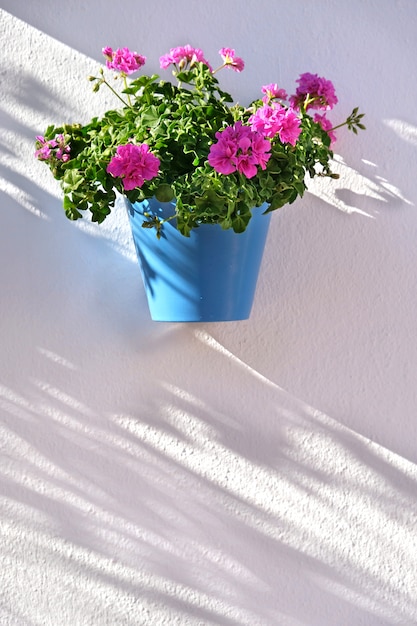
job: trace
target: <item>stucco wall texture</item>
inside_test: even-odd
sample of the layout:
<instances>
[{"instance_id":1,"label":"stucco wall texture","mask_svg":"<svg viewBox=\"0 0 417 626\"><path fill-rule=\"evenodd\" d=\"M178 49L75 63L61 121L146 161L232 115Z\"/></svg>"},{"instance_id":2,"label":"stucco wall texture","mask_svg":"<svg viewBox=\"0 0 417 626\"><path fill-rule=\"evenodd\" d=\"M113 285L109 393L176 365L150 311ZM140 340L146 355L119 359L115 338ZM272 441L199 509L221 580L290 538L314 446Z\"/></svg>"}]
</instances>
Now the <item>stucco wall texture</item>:
<instances>
[{"instance_id":1,"label":"stucco wall texture","mask_svg":"<svg viewBox=\"0 0 417 626\"><path fill-rule=\"evenodd\" d=\"M417 624L417 273L416 110L417 8L414 0L278 0L187 2L12 0L0 1L2 49L0 105L0 347L0 625L5 626L239 625L252 626L411 626ZM117 209L101 227L87 221L69 222L63 212L59 186L33 157L34 139L50 122L85 121L116 105L111 93L93 94L87 76L98 72L102 46L129 47L148 57L147 70L158 72L158 56L185 42L200 47L213 60L222 46L234 47L247 64L244 73L224 72L220 82L243 103L256 98L261 85L274 82L292 92L300 72L309 71L333 80L340 101L331 118L340 122L357 104L366 114L367 131L357 136L342 131L335 147L339 181L314 185L305 198L273 215L253 312L249 321L220 324L151 323L124 211Z\"/></svg>"}]
</instances>

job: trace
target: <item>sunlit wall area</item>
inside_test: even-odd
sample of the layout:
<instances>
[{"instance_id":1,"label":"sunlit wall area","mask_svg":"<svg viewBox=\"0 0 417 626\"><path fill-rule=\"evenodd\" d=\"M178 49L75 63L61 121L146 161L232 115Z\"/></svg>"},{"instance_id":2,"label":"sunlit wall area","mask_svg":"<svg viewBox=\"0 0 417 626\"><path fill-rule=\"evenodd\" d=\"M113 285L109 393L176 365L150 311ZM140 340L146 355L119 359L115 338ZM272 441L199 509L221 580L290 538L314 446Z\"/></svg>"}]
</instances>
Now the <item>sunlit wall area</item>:
<instances>
[{"instance_id":1,"label":"sunlit wall area","mask_svg":"<svg viewBox=\"0 0 417 626\"><path fill-rule=\"evenodd\" d=\"M416 55L417 11L413 0L253 2L125 2L121 5L105 1L2 0L0 22L3 45L0 110L0 623L9 626L241 625L254 626L410 626L417 623L417 421L417 228L415 170L417 142L416 85L409 67ZM260 96L260 86L275 82L292 94L301 72L314 72L333 81L340 102L329 115L336 126L357 106L366 113L364 133L340 132L334 148L338 180L314 182L305 197L273 215L252 315L249 321L205 324L172 324L151 322L124 208L118 205L103 225L65 219L59 185L33 156L35 139L52 123L86 121L117 105L111 92L93 93L87 77L98 73L104 46L128 47L147 57L146 73L160 73L159 57L173 47L187 43L200 48L215 64L220 47L231 46L245 60L244 72L223 71L220 84L243 104Z\"/></svg>"}]
</instances>

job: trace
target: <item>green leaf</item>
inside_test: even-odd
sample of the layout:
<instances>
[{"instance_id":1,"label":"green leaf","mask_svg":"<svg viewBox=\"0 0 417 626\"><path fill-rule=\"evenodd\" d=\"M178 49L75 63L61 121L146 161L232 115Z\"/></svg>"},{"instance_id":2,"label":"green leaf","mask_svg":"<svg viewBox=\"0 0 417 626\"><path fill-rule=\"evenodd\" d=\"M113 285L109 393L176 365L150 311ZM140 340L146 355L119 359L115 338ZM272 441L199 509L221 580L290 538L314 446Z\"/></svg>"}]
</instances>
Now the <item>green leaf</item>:
<instances>
[{"instance_id":1,"label":"green leaf","mask_svg":"<svg viewBox=\"0 0 417 626\"><path fill-rule=\"evenodd\" d=\"M233 230L237 233L241 233L245 231L249 222L251 218L251 213L249 212L247 213L239 214L232 218L232 226Z\"/></svg>"},{"instance_id":2,"label":"green leaf","mask_svg":"<svg viewBox=\"0 0 417 626\"><path fill-rule=\"evenodd\" d=\"M155 106L150 106L143 114L141 120L143 125L148 126L154 126L158 124L159 120L159 115L158 110Z\"/></svg>"},{"instance_id":3,"label":"green leaf","mask_svg":"<svg viewBox=\"0 0 417 626\"><path fill-rule=\"evenodd\" d=\"M226 196L221 196L214 191L211 187L203 196L197 197L195 199L195 205L198 211L204 213L212 214L222 210L225 206L226 200Z\"/></svg>"},{"instance_id":4,"label":"green leaf","mask_svg":"<svg viewBox=\"0 0 417 626\"><path fill-rule=\"evenodd\" d=\"M179 231L182 235L186 237L190 237L191 231L193 227L193 223L192 225L188 220L183 219L183 216L179 215L177 217L177 227Z\"/></svg>"},{"instance_id":5,"label":"green leaf","mask_svg":"<svg viewBox=\"0 0 417 626\"><path fill-rule=\"evenodd\" d=\"M64 196L63 205L64 210L68 219L75 221L83 216L80 212L72 202L68 196Z\"/></svg>"},{"instance_id":6,"label":"green leaf","mask_svg":"<svg viewBox=\"0 0 417 626\"><path fill-rule=\"evenodd\" d=\"M267 209L266 214L272 211L280 208L286 204L294 201L297 196L297 192L291 188L289 188L281 192L274 194L271 199L269 208Z\"/></svg>"},{"instance_id":7,"label":"green leaf","mask_svg":"<svg viewBox=\"0 0 417 626\"><path fill-rule=\"evenodd\" d=\"M159 185L155 191L155 195L156 199L160 202L169 202L173 200L175 196L172 187L168 184L164 183L160 185Z\"/></svg>"}]
</instances>

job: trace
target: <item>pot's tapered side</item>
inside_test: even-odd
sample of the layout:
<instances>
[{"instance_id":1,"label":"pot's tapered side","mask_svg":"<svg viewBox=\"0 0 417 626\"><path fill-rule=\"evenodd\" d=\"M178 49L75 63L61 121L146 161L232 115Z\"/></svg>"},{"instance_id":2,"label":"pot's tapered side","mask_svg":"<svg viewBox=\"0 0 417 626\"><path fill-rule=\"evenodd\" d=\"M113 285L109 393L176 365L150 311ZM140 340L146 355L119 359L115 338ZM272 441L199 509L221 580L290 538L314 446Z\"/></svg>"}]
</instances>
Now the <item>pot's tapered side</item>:
<instances>
[{"instance_id":1,"label":"pot's tapered side","mask_svg":"<svg viewBox=\"0 0 417 626\"><path fill-rule=\"evenodd\" d=\"M202 225L192 231L190 237L183 237L176 228L174 220L164 223L161 238L157 239L155 229L142 228L145 213L165 218L174 214L175 203L162 203L153 199L133 204L126 202L133 237L148 301L151 317L154 321L177 322L217 322L249 319L270 221L270 214L262 215L268 205L254 209L251 219L245 232L237 234L230 230L223 230L220 225Z\"/></svg>"}]
</instances>

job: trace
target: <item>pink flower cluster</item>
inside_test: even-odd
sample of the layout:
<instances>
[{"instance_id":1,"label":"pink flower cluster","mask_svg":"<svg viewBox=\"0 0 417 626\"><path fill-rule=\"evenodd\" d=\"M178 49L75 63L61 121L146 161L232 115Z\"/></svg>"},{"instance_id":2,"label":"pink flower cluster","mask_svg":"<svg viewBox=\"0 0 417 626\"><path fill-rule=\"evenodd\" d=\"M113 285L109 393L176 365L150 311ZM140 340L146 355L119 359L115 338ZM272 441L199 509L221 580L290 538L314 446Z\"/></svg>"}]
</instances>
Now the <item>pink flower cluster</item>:
<instances>
[{"instance_id":1,"label":"pink flower cluster","mask_svg":"<svg viewBox=\"0 0 417 626\"><path fill-rule=\"evenodd\" d=\"M41 135L36 136L36 140L41 144L40 148L35 151L35 157L42 161L47 161L55 158L63 162L67 162L70 158L70 144L66 144L63 134L57 134L53 140L47 140Z\"/></svg>"},{"instance_id":2,"label":"pink flower cluster","mask_svg":"<svg viewBox=\"0 0 417 626\"><path fill-rule=\"evenodd\" d=\"M149 146L143 143L139 145L127 144L118 146L116 155L112 159L107 167L107 172L116 177L122 178L123 186L125 190L131 190L137 187L141 187L146 180L150 180L158 175L160 160L149 151Z\"/></svg>"},{"instance_id":3,"label":"pink flower cluster","mask_svg":"<svg viewBox=\"0 0 417 626\"><path fill-rule=\"evenodd\" d=\"M223 60L224 65L231 68L235 71L240 72L244 69L244 63L243 59L235 55L235 50L231 48L222 48L219 52Z\"/></svg>"},{"instance_id":4,"label":"pink flower cluster","mask_svg":"<svg viewBox=\"0 0 417 626\"><path fill-rule=\"evenodd\" d=\"M291 96L290 101L291 105L295 108L299 108L304 105L307 111L309 108L315 109L328 110L333 108L338 101L332 82L315 74L307 73L303 73L297 81L299 85L294 96Z\"/></svg>"},{"instance_id":5,"label":"pink flower cluster","mask_svg":"<svg viewBox=\"0 0 417 626\"><path fill-rule=\"evenodd\" d=\"M210 148L208 159L209 164L218 172L226 175L237 171L250 178L256 175L258 164L262 169L266 169L266 164L270 157L271 144L262 134L255 131L238 121L232 126L228 126L223 130L217 132L215 136L217 140Z\"/></svg>"},{"instance_id":6,"label":"pink flower cluster","mask_svg":"<svg viewBox=\"0 0 417 626\"><path fill-rule=\"evenodd\" d=\"M191 64L197 62L202 62L213 72L212 66L204 56L203 50L195 48L187 44L187 45L170 49L170 52L160 57L160 68L165 69L174 64L182 70L187 64ZM235 55L235 50L231 48L222 48L219 52L223 60L223 65L220 67L229 67L238 72L242 71L244 68L244 60Z\"/></svg>"},{"instance_id":7,"label":"pink flower cluster","mask_svg":"<svg viewBox=\"0 0 417 626\"><path fill-rule=\"evenodd\" d=\"M293 109L284 107L277 103L271 105L265 104L257 110L249 119L252 129L258 131L265 137L272 138L278 135L280 139L283 143L289 143L294 146L301 132L300 119Z\"/></svg>"},{"instance_id":8,"label":"pink flower cluster","mask_svg":"<svg viewBox=\"0 0 417 626\"><path fill-rule=\"evenodd\" d=\"M331 109L338 102L333 85L330 81L316 74L304 73L298 79L296 93L289 98L289 108L278 102L288 99L287 92L275 83L262 86L263 104L248 120L248 126L239 121L216 133L217 142L213 143L208 154L208 162L218 172L226 175L237 171L249 178L256 176L258 165L264 170L270 157L271 144L269 140L278 136L281 142L295 146L301 132L301 119L297 112L300 108L324 110ZM107 171L114 176L122 178L124 189L129 190L142 186L146 180L150 180L158 175L160 160L150 152L147 144L136 145L126 144L118 147L117 152L107 167ZM170 48L170 52L160 57L160 68L165 69L173 65L181 70L200 61L213 71L202 50L188 45ZM114 50L107 46L102 50L107 60L107 67L128 75L144 66L146 58L125 48ZM69 159L69 146L62 145L63 137L58 135L55 140L47 142L41 137L36 138L44 144L35 153L38 158L46 160L52 155L51 150L56 148L55 157L64 161ZM218 69L228 67L238 72L242 71L245 65L243 59L237 56L233 48L221 48L219 52L224 63ZM316 113L314 119L330 136L331 141L336 141L331 122L323 115Z\"/></svg>"},{"instance_id":9,"label":"pink flower cluster","mask_svg":"<svg viewBox=\"0 0 417 626\"><path fill-rule=\"evenodd\" d=\"M264 103L268 104L271 101L276 99L285 100L288 98L287 92L283 89L279 88L276 83L272 83L262 87L262 92L266 95L262 99Z\"/></svg>"},{"instance_id":10,"label":"pink flower cluster","mask_svg":"<svg viewBox=\"0 0 417 626\"><path fill-rule=\"evenodd\" d=\"M115 51L110 47L106 47L102 49L103 54L106 58L106 66L111 69L121 72L127 75L136 71L144 65L146 61L146 57L130 51L127 47L119 49Z\"/></svg>"},{"instance_id":11,"label":"pink flower cluster","mask_svg":"<svg viewBox=\"0 0 417 626\"><path fill-rule=\"evenodd\" d=\"M209 63L205 58L201 49L193 47L187 44L187 45L177 47L170 49L170 52L160 57L160 65L161 69L166 69L171 64L182 67L189 63L202 62L211 70L212 69Z\"/></svg>"}]
</instances>

